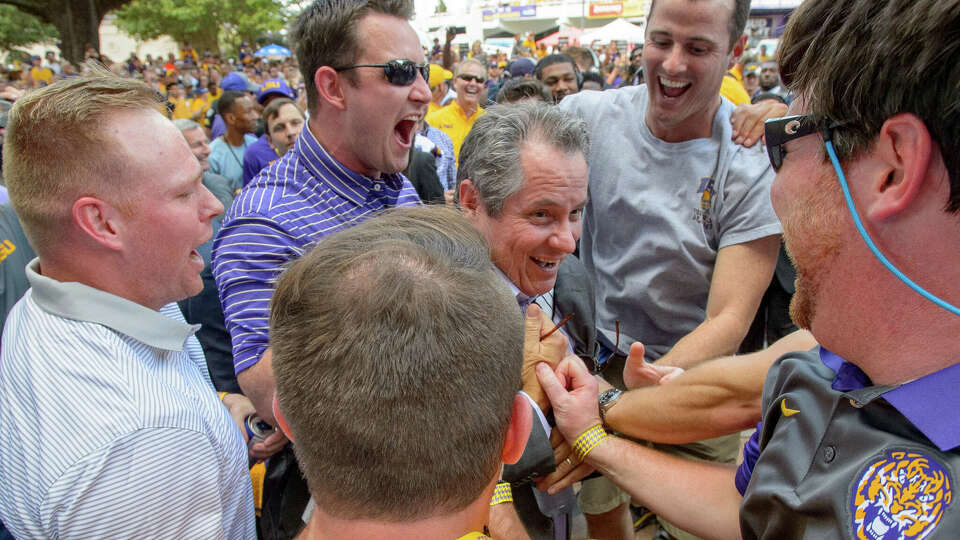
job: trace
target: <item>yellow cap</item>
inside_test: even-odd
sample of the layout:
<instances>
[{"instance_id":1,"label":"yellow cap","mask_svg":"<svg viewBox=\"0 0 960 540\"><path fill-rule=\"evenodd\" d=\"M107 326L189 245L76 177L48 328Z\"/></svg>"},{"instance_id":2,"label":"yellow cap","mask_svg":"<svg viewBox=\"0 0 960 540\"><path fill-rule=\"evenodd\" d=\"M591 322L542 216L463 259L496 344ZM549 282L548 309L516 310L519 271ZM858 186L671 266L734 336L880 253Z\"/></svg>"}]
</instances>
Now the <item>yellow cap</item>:
<instances>
[{"instance_id":1,"label":"yellow cap","mask_svg":"<svg viewBox=\"0 0 960 540\"><path fill-rule=\"evenodd\" d=\"M429 79L428 83L431 88L435 88L441 83L453 78L453 73L439 65L435 64L429 64Z\"/></svg>"}]
</instances>

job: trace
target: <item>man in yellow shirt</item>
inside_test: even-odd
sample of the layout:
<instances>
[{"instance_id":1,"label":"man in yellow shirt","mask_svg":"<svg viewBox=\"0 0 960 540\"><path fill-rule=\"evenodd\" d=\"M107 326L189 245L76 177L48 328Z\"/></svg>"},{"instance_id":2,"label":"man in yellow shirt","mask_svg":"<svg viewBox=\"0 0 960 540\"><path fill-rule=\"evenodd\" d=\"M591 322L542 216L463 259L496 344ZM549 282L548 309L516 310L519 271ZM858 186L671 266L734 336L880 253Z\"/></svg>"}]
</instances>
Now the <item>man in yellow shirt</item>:
<instances>
[{"instance_id":1,"label":"man in yellow shirt","mask_svg":"<svg viewBox=\"0 0 960 540\"><path fill-rule=\"evenodd\" d=\"M454 79L454 87L457 93L457 98L448 105L435 112L429 113L426 117L427 123L447 134L452 139L455 156L459 156L460 147L478 117L485 113L479 103L486 79L486 68L479 62L472 59L465 59L457 67Z\"/></svg>"},{"instance_id":2,"label":"man in yellow shirt","mask_svg":"<svg viewBox=\"0 0 960 540\"><path fill-rule=\"evenodd\" d=\"M430 86L431 94L431 101L428 105L428 115L443 108L442 102L448 91L450 82L447 82L453 78L453 73L439 65L435 64L430 64L428 85Z\"/></svg>"}]
</instances>

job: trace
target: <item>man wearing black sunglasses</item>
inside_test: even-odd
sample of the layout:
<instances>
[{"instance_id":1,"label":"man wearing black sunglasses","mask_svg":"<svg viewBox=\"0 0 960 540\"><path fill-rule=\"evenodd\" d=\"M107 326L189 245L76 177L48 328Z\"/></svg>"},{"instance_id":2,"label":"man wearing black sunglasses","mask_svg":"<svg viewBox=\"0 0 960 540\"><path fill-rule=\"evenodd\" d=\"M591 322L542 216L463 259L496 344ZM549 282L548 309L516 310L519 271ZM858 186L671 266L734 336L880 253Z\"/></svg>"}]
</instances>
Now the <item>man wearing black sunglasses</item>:
<instances>
[{"instance_id":1,"label":"man wearing black sunglasses","mask_svg":"<svg viewBox=\"0 0 960 540\"><path fill-rule=\"evenodd\" d=\"M481 63L473 59L466 59L456 66L453 82L457 95L456 99L445 107L427 116L426 120L428 124L445 132L452 140L454 147L454 153L458 158L461 145L475 122L484 113L484 109L479 105L486 100L485 94L486 70Z\"/></svg>"},{"instance_id":2,"label":"man wearing black sunglasses","mask_svg":"<svg viewBox=\"0 0 960 540\"><path fill-rule=\"evenodd\" d=\"M822 347L781 357L769 370L763 393L763 423L745 448L743 464L737 469L685 464L618 439L606 439L586 459L639 499L675 516L687 528L717 537L772 538L960 538L960 511L954 499L960 462L960 423L957 387L960 383L960 280L956 279L960 261L960 57L960 0L807 0L791 17L780 46L782 83L796 95L787 117L766 123L766 141L771 163L778 171L771 194L798 277L790 314L799 326L809 328ZM567 438L574 438L596 420L596 402L578 397L592 383L582 368L569 363L558 371L573 379L568 393L548 371L541 382L553 402L558 426ZM669 470L680 489L650 491L664 470Z\"/></svg>"},{"instance_id":3,"label":"man wearing black sunglasses","mask_svg":"<svg viewBox=\"0 0 960 540\"><path fill-rule=\"evenodd\" d=\"M297 258L322 237L390 207L420 204L415 189L401 172L407 165L418 122L424 117L430 98L426 60L415 31L408 22L413 13L412 0L316 0L305 8L293 26L291 37L306 86L309 121L289 151L250 182L226 215L215 245L213 266L233 344L234 364L239 385L254 404L260 417L274 423L271 404L274 388L267 330L270 299L275 278L290 259ZM302 508L287 511L299 518Z\"/></svg>"}]
</instances>

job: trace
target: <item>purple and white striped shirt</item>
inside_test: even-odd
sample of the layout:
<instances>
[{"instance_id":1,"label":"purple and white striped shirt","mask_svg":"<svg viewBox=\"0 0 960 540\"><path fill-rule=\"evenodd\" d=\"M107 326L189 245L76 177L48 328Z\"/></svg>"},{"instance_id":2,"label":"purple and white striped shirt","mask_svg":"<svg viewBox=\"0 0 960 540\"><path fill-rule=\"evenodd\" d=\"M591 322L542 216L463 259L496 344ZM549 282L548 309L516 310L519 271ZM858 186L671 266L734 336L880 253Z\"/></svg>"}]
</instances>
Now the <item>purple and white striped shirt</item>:
<instances>
[{"instance_id":1,"label":"purple and white striped shirt","mask_svg":"<svg viewBox=\"0 0 960 540\"><path fill-rule=\"evenodd\" d=\"M235 372L239 373L255 364L268 346L269 304L277 278L287 262L300 256L321 238L391 207L416 205L421 203L411 183L401 174L385 174L375 180L348 169L333 158L319 143L307 126L301 133L292 149L280 159L267 166L240 193L224 217L222 227L214 243L212 268L218 288L228 330L231 334Z\"/></svg>"}]
</instances>

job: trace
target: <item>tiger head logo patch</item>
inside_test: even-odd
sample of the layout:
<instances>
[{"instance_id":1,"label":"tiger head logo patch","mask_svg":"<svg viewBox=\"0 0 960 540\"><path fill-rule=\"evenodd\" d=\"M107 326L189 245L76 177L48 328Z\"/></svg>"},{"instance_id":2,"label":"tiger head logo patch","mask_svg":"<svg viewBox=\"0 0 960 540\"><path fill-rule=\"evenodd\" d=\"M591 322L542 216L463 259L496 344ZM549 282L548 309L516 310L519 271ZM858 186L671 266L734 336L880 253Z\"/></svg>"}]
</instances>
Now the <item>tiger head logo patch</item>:
<instances>
[{"instance_id":1,"label":"tiger head logo patch","mask_svg":"<svg viewBox=\"0 0 960 540\"><path fill-rule=\"evenodd\" d=\"M915 451L892 450L873 460L863 469L855 483L850 504L853 520L852 524L855 538L863 540L875 540L902 539L917 540L925 538L936 528L952 501L952 487L950 474L944 466L926 454Z\"/></svg>"}]
</instances>

